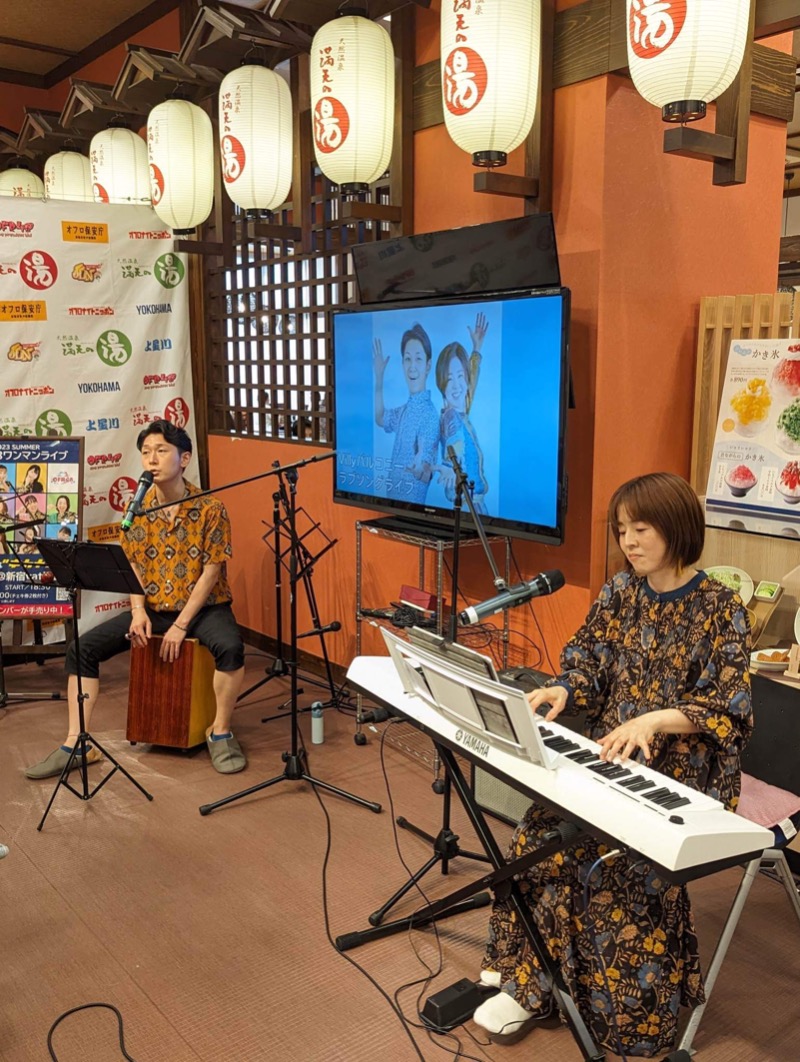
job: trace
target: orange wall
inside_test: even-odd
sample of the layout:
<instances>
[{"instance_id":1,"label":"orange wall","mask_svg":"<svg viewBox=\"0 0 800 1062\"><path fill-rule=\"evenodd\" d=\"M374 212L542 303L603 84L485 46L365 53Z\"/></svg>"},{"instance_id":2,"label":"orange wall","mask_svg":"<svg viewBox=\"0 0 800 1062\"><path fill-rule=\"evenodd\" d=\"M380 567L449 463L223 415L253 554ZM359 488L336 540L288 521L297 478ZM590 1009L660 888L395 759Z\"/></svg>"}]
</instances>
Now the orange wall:
<instances>
[{"instance_id":1,"label":"orange wall","mask_svg":"<svg viewBox=\"0 0 800 1062\"><path fill-rule=\"evenodd\" d=\"M57 111L61 111L70 87L69 79L65 79L49 90L32 89L0 81L0 123L15 132L21 128L25 106ZM175 10L132 36L130 42L149 47L176 51L180 48L179 13ZM111 86L115 83L126 54L125 45L120 45L81 69L73 77Z\"/></svg>"}]
</instances>

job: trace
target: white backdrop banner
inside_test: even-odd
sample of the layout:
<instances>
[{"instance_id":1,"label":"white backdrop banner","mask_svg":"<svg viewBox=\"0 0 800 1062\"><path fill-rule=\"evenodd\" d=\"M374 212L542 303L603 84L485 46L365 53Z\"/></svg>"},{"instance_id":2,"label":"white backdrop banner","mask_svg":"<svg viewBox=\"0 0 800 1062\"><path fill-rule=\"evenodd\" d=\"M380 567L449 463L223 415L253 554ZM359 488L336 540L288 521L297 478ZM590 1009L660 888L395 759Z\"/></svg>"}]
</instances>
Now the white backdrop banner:
<instances>
[{"instance_id":1,"label":"white backdrop banner","mask_svg":"<svg viewBox=\"0 0 800 1062\"><path fill-rule=\"evenodd\" d=\"M10 436L84 437L83 501L83 536L94 541L117 541L119 521L142 469L135 441L144 425L163 416L193 434L186 257L174 251L172 234L149 207L73 203L0 197L0 434ZM83 594L81 621L87 628L126 606L127 598L100 594ZM197 483L197 464L194 458L187 475Z\"/></svg>"}]
</instances>

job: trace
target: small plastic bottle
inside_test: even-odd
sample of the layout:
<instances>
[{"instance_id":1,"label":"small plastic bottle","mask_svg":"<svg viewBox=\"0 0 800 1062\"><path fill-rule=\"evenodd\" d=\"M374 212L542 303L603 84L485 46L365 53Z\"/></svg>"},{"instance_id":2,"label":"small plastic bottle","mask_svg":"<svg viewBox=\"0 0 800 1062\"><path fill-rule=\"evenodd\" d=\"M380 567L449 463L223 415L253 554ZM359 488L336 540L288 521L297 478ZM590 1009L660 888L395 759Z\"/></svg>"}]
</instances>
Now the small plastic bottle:
<instances>
[{"instance_id":1,"label":"small plastic bottle","mask_svg":"<svg viewBox=\"0 0 800 1062\"><path fill-rule=\"evenodd\" d=\"M311 739L313 744L322 744L324 741L324 721L322 703L318 701L311 704Z\"/></svg>"}]
</instances>

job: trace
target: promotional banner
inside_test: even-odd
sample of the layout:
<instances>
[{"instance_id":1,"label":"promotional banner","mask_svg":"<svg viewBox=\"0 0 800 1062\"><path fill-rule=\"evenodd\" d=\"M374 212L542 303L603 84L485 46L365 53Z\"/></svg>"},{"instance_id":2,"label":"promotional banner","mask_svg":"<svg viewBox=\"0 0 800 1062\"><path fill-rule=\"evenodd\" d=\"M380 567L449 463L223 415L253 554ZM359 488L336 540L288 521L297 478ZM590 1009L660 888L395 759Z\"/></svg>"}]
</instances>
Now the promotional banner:
<instances>
[{"instance_id":1,"label":"promotional banner","mask_svg":"<svg viewBox=\"0 0 800 1062\"><path fill-rule=\"evenodd\" d=\"M707 486L707 506L781 518L784 523L800 522L800 341L793 339L736 339L731 342Z\"/></svg>"},{"instance_id":2,"label":"promotional banner","mask_svg":"<svg viewBox=\"0 0 800 1062\"><path fill-rule=\"evenodd\" d=\"M174 252L172 234L149 207L34 200L8 197L0 199L0 391L0 435L9 437L84 438L82 519L84 538L96 541L117 541L119 521L141 473L141 462L135 443L142 426L162 416L194 433L185 256ZM83 594L82 621L88 627L126 605L126 599L99 594ZM187 477L197 482L197 465L193 458Z\"/></svg>"},{"instance_id":3,"label":"promotional banner","mask_svg":"<svg viewBox=\"0 0 800 1062\"><path fill-rule=\"evenodd\" d=\"M68 593L48 580L49 569L36 548L36 539L46 538L64 542L74 542L80 538L82 440L69 438L55 440L34 438L18 439L0 437L0 618L43 617L63 617L72 614Z\"/></svg>"}]
</instances>

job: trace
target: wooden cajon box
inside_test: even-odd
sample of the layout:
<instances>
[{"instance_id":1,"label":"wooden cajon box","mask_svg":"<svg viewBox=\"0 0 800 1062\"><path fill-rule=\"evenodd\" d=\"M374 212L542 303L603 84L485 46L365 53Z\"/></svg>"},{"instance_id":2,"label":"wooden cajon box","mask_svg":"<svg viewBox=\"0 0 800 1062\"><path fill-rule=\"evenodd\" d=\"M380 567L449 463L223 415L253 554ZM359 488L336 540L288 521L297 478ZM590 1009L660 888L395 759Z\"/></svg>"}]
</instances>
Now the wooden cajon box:
<instances>
[{"instance_id":1,"label":"wooden cajon box","mask_svg":"<svg viewBox=\"0 0 800 1062\"><path fill-rule=\"evenodd\" d=\"M131 660L126 738L131 741L188 749L205 742L205 732L214 720L216 707L213 686L214 659L210 652L195 639L184 639L178 660L171 663L162 661L159 656L162 638L154 635L145 648L131 649Z\"/></svg>"}]
</instances>

